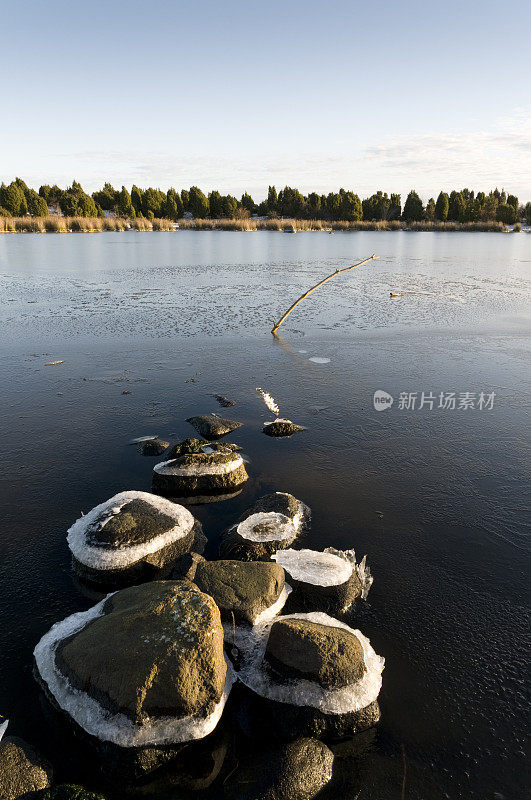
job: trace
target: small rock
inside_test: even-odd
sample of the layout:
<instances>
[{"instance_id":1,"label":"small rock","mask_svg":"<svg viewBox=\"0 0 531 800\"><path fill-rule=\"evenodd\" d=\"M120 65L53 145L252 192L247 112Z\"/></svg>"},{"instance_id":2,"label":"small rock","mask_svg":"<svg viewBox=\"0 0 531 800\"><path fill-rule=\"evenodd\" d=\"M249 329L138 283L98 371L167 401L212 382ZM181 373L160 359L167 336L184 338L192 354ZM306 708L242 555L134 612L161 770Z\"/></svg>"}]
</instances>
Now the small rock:
<instances>
[{"instance_id":1,"label":"small rock","mask_svg":"<svg viewBox=\"0 0 531 800\"><path fill-rule=\"evenodd\" d=\"M224 396L215 394L213 396L217 401L221 407L231 407L235 405L235 402L230 400Z\"/></svg>"},{"instance_id":2,"label":"small rock","mask_svg":"<svg viewBox=\"0 0 531 800\"><path fill-rule=\"evenodd\" d=\"M264 423L263 432L267 435L273 437L286 437L305 430L303 426L298 425L287 419L278 418L272 422Z\"/></svg>"},{"instance_id":3,"label":"small rock","mask_svg":"<svg viewBox=\"0 0 531 800\"><path fill-rule=\"evenodd\" d=\"M186 421L194 427L200 435L210 439L219 438L241 427L243 423L221 417L214 414L208 415L200 415L189 418Z\"/></svg>"},{"instance_id":4,"label":"small rock","mask_svg":"<svg viewBox=\"0 0 531 800\"><path fill-rule=\"evenodd\" d=\"M35 749L18 737L10 736L4 736L0 744L0 800L19 800L36 797L38 792L48 788L51 783L53 772L51 765L45 760L40 755Z\"/></svg>"},{"instance_id":5,"label":"small rock","mask_svg":"<svg viewBox=\"0 0 531 800\"><path fill-rule=\"evenodd\" d=\"M156 456L160 455L166 451L169 446L169 442L161 439L156 438L142 443L140 447L141 452L143 456Z\"/></svg>"}]
</instances>

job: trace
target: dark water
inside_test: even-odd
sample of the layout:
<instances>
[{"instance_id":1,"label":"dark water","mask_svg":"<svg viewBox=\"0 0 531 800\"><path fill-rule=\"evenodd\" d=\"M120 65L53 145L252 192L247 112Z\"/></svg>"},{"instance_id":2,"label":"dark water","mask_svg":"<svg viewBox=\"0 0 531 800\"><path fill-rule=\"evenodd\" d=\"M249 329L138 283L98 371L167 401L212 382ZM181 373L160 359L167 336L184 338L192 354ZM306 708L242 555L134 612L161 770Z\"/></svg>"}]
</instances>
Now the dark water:
<instances>
[{"instance_id":1,"label":"dark water","mask_svg":"<svg viewBox=\"0 0 531 800\"><path fill-rule=\"evenodd\" d=\"M0 236L0 372L3 426L1 566L0 712L11 719L9 731L37 744L53 760L60 778L75 778L77 767L50 730L31 671L32 647L54 622L93 603L73 585L65 534L78 515L125 488L149 490L154 459L142 457L127 440L146 434L183 437L193 433L184 418L218 409L211 394L223 394L237 402L226 414L246 424L232 436L250 458L250 479L242 494L233 500L192 509L202 522L214 555L221 530L259 495L270 490L288 490L312 506L313 524L303 546L355 548L359 557L366 553L375 579L367 604L352 617L386 661L381 699L382 720L365 757L360 799L401 798L404 758L407 768L405 797L417 800L445 798L525 798L526 639L529 631L528 399L530 238L525 234L357 234L201 233ZM382 259L330 282L304 302L281 329L282 339L270 337L271 320L320 277L376 251ZM274 440L261 434L262 421L272 418L254 390L260 385L273 394L283 414L308 428L290 440ZM492 409L437 409L440 392L473 393L495 393ZM436 407L408 410L399 408L400 392L433 393ZM396 398L391 410L376 413L371 397L380 388ZM407 291L402 299L390 301L389 290Z\"/></svg>"}]
</instances>

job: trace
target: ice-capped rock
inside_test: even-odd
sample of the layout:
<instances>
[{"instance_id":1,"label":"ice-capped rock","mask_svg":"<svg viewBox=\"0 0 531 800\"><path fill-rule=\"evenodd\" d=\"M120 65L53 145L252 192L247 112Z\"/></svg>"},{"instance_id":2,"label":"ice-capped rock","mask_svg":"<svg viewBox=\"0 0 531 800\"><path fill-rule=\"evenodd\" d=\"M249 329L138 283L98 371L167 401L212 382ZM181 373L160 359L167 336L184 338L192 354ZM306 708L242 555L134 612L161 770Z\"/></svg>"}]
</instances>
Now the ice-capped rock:
<instances>
[{"instance_id":1,"label":"ice-capped rock","mask_svg":"<svg viewBox=\"0 0 531 800\"><path fill-rule=\"evenodd\" d=\"M288 548L295 540L309 523L310 509L306 505L289 493L276 492L264 496L242 515L237 523L226 530L222 535L220 550L221 557L232 558L245 561L266 560L279 549Z\"/></svg>"},{"instance_id":2,"label":"ice-capped rock","mask_svg":"<svg viewBox=\"0 0 531 800\"><path fill-rule=\"evenodd\" d=\"M185 507L153 494L136 491L121 492L94 508L75 522L68 532L67 539L76 571L83 579L107 585L118 585L160 577L177 558L200 543L202 535L201 525Z\"/></svg>"},{"instance_id":3,"label":"ice-capped rock","mask_svg":"<svg viewBox=\"0 0 531 800\"><path fill-rule=\"evenodd\" d=\"M288 419L278 418L273 421L264 423L262 432L271 437L287 437L292 435L295 433L305 431L304 427L297 424Z\"/></svg>"},{"instance_id":4,"label":"ice-capped rock","mask_svg":"<svg viewBox=\"0 0 531 800\"><path fill-rule=\"evenodd\" d=\"M198 439L189 439L170 447L167 460L154 466L153 477L153 490L166 495L183 498L193 496L203 496L207 497L233 493L241 488L248 478L243 458L228 444L221 447L204 442Z\"/></svg>"}]
</instances>

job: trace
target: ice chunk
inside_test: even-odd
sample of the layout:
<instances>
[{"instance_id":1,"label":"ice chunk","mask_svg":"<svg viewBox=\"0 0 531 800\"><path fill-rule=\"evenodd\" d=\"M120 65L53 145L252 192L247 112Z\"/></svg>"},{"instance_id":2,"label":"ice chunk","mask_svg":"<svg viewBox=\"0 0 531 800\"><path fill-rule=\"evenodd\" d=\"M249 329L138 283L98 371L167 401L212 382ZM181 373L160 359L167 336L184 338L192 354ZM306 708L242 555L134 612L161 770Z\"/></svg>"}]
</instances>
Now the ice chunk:
<instances>
[{"instance_id":1,"label":"ice chunk","mask_svg":"<svg viewBox=\"0 0 531 800\"><path fill-rule=\"evenodd\" d=\"M260 395L264 403L269 410L278 415L279 411L279 407L274 399L270 394L266 392L260 387L256 387L256 390Z\"/></svg>"},{"instance_id":2,"label":"ice chunk","mask_svg":"<svg viewBox=\"0 0 531 800\"><path fill-rule=\"evenodd\" d=\"M330 359L329 358L315 357L311 357L310 356L309 361L318 364L323 364L330 363Z\"/></svg>"},{"instance_id":3,"label":"ice chunk","mask_svg":"<svg viewBox=\"0 0 531 800\"><path fill-rule=\"evenodd\" d=\"M105 602L114 593L110 594L90 610L76 613L57 623L42 638L35 648L34 655L38 672L59 705L88 733L104 741L108 741L123 747L139 747L180 743L203 738L213 731L220 719L230 691L237 677L231 665L227 660L227 671L223 695L211 714L205 717L194 715L186 717L167 717L148 721L144 724L136 724L123 714L112 714L86 693L73 687L56 666L55 656L58 645L64 639L78 632L90 622L102 615Z\"/></svg>"},{"instance_id":4,"label":"ice chunk","mask_svg":"<svg viewBox=\"0 0 531 800\"><path fill-rule=\"evenodd\" d=\"M195 519L187 509L164 498L149 493L136 491L126 491L118 494L94 508L87 514L78 519L68 531L67 540L70 550L77 560L88 567L99 569L117 569L124 568L157 551L169 544L182 538L189 534L195 523ZM91 544L87 541L87 534L94 530L94 524L98 522L98 527L103 526L129 502L138 499L145 501L162 513L172 518L175 522L175 526L143 543L113 549Z\"/></svg>"},{"instance_id":5,"label":"ice chunk","mask_svg":"<svg viewBox=\"0 0 531 800\"><path fill-rule=\"evenodd\" d=\"M366 670L362 678L354 683L340 688L326 689L314 682L304 679L290 679L284 678L279 682L263 661L270 629L275 620L254 627L250 635L245 636L243 631L238 631L234 641L242 656L241 666L238 676L242 683L261 696L278 702L316 708L326 714L342 714L361 710L377 699L382 685L382 672L386 661L376 654L369 641L361 632L321 612L314 612L282 616L276 619L303 619L323 625L342 628L357 637L362 647Z\"/></svg>"},{"instance_id":6,"label":"ice chunk","mask_svg":"<svg viewBox=\"0 0 531 800\"><path fill-rule=\"evenodd\" d=\"M353 565L348 561L330 552L322 552L306 549L297 550L291 549L284 549L272 555L272 559L282 566L294 580L318 586L332 586L342 584L348 581L352 575Z\"/></svg>"},{"instance_id":7,"label":"ice chunk","mask_svg":"<svg viewBox=\"0 0 531 800\"><path fill-rule=\"evenodd\" d=\"M9 722L8 718L1 723L0 724L0 741L1 741L7 729Z\"/></svg>"},{"instance_id":8,"label":"ice chunk","mask_svg":"<svg viewBox=\"0 0 531 800\"><path fill-rule=\"evenodd\" d=\"M351 564L359 579L362 587L361 597L365 601L374 579L366 562L366 554L358 565L356 561L355 551L351 549L343 551L330 547L323 552L332 554L346 561Z\"/></svg>"},{"instance_id":9,"label":"ice chunk","mask_svg":"<svg viewBox=\"0 0 531 800\"><path fill-rule=\"evenodd\" d=\"M243 538L254 542L277 541L292 539L297 535L298 529L296 522L285 515L278 512L270 511L272 512L259 512L251 515L237 525L236 530L239 535Z\"/></svg>"},{"instance_id":10,"label":"ice chunk","mask_svg":"<svg viewBox=\"0 0 531 800\"><path fill-rule=\"evenodd\" d=\"M154 468L155 472L165 475L186 476L221 475L231 473L243 465L243 458L239 455L234 453L234 457L228 461L221 461L217 463L204 463L180 464L178 459L174 459L156 464Z\"/></svg>"}]
</instances>

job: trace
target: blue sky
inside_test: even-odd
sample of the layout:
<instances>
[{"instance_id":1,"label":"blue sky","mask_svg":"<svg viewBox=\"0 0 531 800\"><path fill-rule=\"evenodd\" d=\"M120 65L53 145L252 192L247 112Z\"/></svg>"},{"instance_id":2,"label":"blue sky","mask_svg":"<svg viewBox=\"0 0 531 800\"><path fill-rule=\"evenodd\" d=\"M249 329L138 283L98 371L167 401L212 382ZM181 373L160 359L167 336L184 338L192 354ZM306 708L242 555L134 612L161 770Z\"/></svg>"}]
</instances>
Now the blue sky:
<instances>
[{"instance_id":1,"label":"blue sky","mask_svg":"<svg viewBox=\"0 0 531 800\"><path fill-rule=\"evenodd\" d=\"M261 200L270 183L326 192L344 186L365 196L379 188L404 194L414 186L426 198L442 189L504 187L531 201L531 3L518 0L508 5L488 0L375 2L352 0L245 3L238 0L191 2L68 2L8 4L2 0L0 64L3 78L0 105L0 179L9 180L17 174L33 185L78 179L91 191L108 179L115 183L184 187L194 184L240 195L245 189Z\"/></svg>"}]
</instances>

